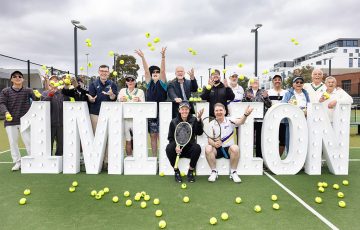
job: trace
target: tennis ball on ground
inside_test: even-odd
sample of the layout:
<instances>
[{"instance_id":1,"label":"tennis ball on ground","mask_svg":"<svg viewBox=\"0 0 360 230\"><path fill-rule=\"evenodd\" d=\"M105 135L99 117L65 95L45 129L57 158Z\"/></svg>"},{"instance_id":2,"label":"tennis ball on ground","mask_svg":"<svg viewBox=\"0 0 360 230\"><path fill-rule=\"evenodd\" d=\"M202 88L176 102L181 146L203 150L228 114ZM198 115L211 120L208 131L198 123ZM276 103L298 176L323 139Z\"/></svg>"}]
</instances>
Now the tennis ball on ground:
<instances>
[{"instance_id":1,"label":"tennis ball on ground","mask_svg":"<svg viewBox=\"0 0 360 230\"><path fill-rule=\"evenodd\" d=\"M242 80L240 81L244 80L245 76L243 75L239 75L239 80Z\"/></svg>"},{"instance_id":2,"label":"tennis ball on ground","mask_svg":"<svg viewBox=\"0 0 360 230\"><path fill-rule=\"evenodd\" d=\"M343 198L344 197L344 193L342 192L338 192L337 195L339 198Z\"/></svg>"},{"instance_id":3,"label":"tennis ball on ground","mask_svg":"<svg viewBox=\"0 0 360 230\"><path fill-rule=\"evenodd\" d=\"M180 172L181 177L184 177L185 175L185 173L184 172Z\"/></svg>"},{"instance_id":4,"label":"tennis ball on ground","mask_svg":"<svg viewBox=\"0 0 360 230\"><path fill-rule=\"evenodd\" d=\"M24 191L24 195L30 195L31 193L30 189L25 189Z\"/></svg>"},{"instance_id":5,"label":"tennis ball on ground","mask_svg":"<svg viewBox=\"0 0 360 230\"><path fill-rule=\"evenodd\" d=\"M328 187L328 183L327 182L323 182L323 186L321 187L327 188Z\"/></svg>"},{"instance_id":6,"label":"tennis ball on ground","mask_svg":"<svg viewBox=\"0 0 360 230\"><path fill-rule=\"evenodd\" d=\"M160 222L159 220L159 228L163 229L164 228L166 227L166 221L165 220L161 220Z\"/></svg>"},{"instance_id":7,"label":"tennis ball on ground","mask_svg":"<svg viewBox=\"0 0 360 230\"><path fill-rule=\"evenodd\" d=\"M213 225L217 224L217 219L215 217L211 217L210 220L210 224Z\"/></svg>"},{"instance_id":8,"label":"tennis ball on ground","mask_svg":"<svg viewBox=\"0 0 360 230\"><path fill-rule=\"evenodd\" d=\"M261 206L259 205L255 205L254 207L254 211L258 213L261 212Z\"/></svg>"},{"instance_id":9,"label":"tennis ball on ground","mask_svg":"<svg viewBox=\"0 0 360 230\"><path fill-rule=\"evenodd\" d=\"M242 199L239 197L236 197L235 201L238 205L239 204L242 202Z\"/></svg>"},{"instance_id":10,"label":"tennis ball on ground","mask_svg":"<svg viewBox=\"0 0 360 230\"><path fill-rule=\"evenodd\" d=\"M75 187L69 187L69 192L75 192L76 188L75 190Z\"/></svg>"},{"instance_id":11,"label":"tennis ball on ground","mask_svg":"<svg viewBox=\"0 0 360 230\"><path fill-rule=\"evenodd\" d=\"M278 198L277 195L272 195L271 198L272 201L277 201Z\"/></svg>"},{"instance_id":12,"label":"tennis ball on ground","mask_svg":"<svg viewBox=\"0 0 360 230\"><path fill-rule=\"evenodd\" d=\"M19 200L19 204L22 205L26 204L26 198L22 198Z\"/></svg>"},{"instance_id":13,"label":"tennis ball on ground","mask_svg":"<svg viewBox=\"0 0 360 230\"><path fill-rule=\"evenodd\" d=\"M127 201L126 199L125 205L128 207L132 205L132 202L129 198Z\"/></svg>"},{"instance_id":14,"label":"tennis ball on ground","mask_svg":"<svg viewBox=\"0 0 360 230\"><path fill-rule=\"evenodd\" d=\"M106 187L103 189L104 193L107 193L111 190L107 187Z\"/></svg>"},{"instance_id":15,"label":"tennis ball on ground","mask_svg":"<svg viewBox=\"0 0 360 230\"><path fill-rule=\"evenodd\" d=\"M119 199L118 196L114 196L112 199L113 202L116 203L120 200Z\"/></svg>"},{"instance_id":16,"label":"tennis ball on ground","mask_svg":"<svg viewBox=\"0 0 360 230\"><path fill-rule=\"evenodd\" d=\"M159 37L155 37L157 38L154 38L153 42L156 43L160 42L160 38Z\"/></svg>"},{"instance_id":17,"label":"tennis ball on ground","mask_svg":"<svg viewBox=\"0 0 360 230\"><path fill-rule=\"evenodd\" d=\"M238 66L240 68L241 68L245 65L242 63L238 63L237 67Z\"/></svg>"},{"instance_id":18,"label":"tennis ball on ground","mask_svg":"<svg viewBox=\"0 0 360 230\"><path fill-rule=\"evenodd\" d=\"M134 199L135 201L139 201L141 198L141 196L135 195Z\"/></svg>"},{"instance_id":19,"label":"tennis ball on ground","mask_svg":"<svg viewBox=\"0 0 360 230\"><path fill-rule=\"evenodd\" d=\"M315 200L315 202L320 204L321 202L322 204L322 198L320 197L316 197Z\"/></svg>"},{"instance_id":20,"label":"tennis ball on ground","mask_svg":"<svg viewBox=\"0 0 360 230\"><path fill-rule=\"evenodd\" d=\"M120 60L119 63L122 65L125 63L124 60Z\"/></svg>"},{"instance_id":21,"label":"tennis ball on ground","mask_svg":"<svg viewBox=\"0 0 360 230\"><path fill-rule=\"evenodd\" d=\"M142 201L140 205L142 209L143 208L146 208L147 207L147 203L144 201Z\"/></svg>"},{"instance_id":22,"label":"tennis ball on ground","mask_svg":"<svg viewBox=\"0 0 360 230\"><path fill-rule=\"evenodd\" d=\"M274 203L272 207L273 207L274 210L278 210L280 207L278 203Z\"/></svg>"},{"instance_id":23,"label":"tennis ball on ground","mask_svg":"<svg viewBox=\"0 0 360 230\"><path fill-rule=\"evenodd\" d=\"M155 215L157 217L161 217L162 215L162 210L156 210Z\"/></svg>"},{"instance_id":24,"label":"tennis ball on ground","mask_svg":"<svg viewBox=\"0 0 360 230\"><path fill-rule=\"evenodd\" d=\"M345 186L349 185L349 181L347 180L343 180L342 184L343 182L343 186L344 184Z\"/></svg>"},{"instance_id":25,"label":"tennis ball on ground","mask_svg":"<svg viewBox=\"0 0 360 230\"><path fill-rule=\"evenodd\" d=\"M323 187L323 183L322 182L318 182L317 186L319 187Z\"/></svg>"},{"instance_id":26,"label":"tennis ball on ground","mask_svg":"<svg viewBox=\"0 0 360 230\"><path fill-rule=\"evenodd\" d=\"M319 187L318 190L318 191L322 193L326 190L322 187Z\"/></svg>"},{"instance_id":27,"label":"tennis ball on ground","mask_svg":"<svg viewBox=\"0 0 360 230\"><path fill-rule=\"evenodd\" d=\"M145 197L146 193L147 192L143 191L139 194L141 194L141 197Z\"/></svg>"},{"instance_id":28,"label":"tennis ball on ground","mask_svg":"<svg viewBox=\"0 0 360 230\"><path fill-rule=\"evenodd\" d=\"M224 211L221 215L221 219L224 220L228 220L229 217L227 213L225 212Z\"/></svg>"},{"instance_id":29,"label":"tennis ball on ground","mask_svg":"<svg viewBox=\"0 0 360 230\"><path fill-rule=\"evenodd\" d=\"M98 193L97 192L96 190L92 190L90 194L92 195L90 196L94 196Z\"/></svg>"},{"instance_id":30,"label":"tennis ball on ground","mask_svg":"<svg viewBox=\"0 0 360 230\"><path fill-rule=\"evenodd\" d=\"M98 194L100 194L102 197L105 193L104 190L100 190Z\"/></svg>"},{"instance_id":31,"label":"tennis ball on ground","mask_svg":"<svg viewBox=\"0 0 360 230\"><path fill-rule=\"evenodd\" d=\"M138 192L134 195L136 196L140 196L141 198L141 192Z\"/></svg>"},{"instance_id":32,"label":"tennis ball on ground","mask_svg":"<svg viewBox=\"0 0 360 230\"><path fill-rule=\"evenodd\" d=\"M190 200L188 196L185 196L183 199L184 204L185 203L188 203Z\"/></svg>"},{"instance_id":33,"label":"tennis ball on ground","mask_svg":"<svg viewBox=\"0 0 360 230\"><path fill-rule=\"evenodd\" d=\"M337 190L339 189L339 185L337 184L333 184L333 188Z\"/></svg>"},{"instance_id":34,"label":"tennis ball on ground","mask_svg":"<svg viewBox=\"0 0 360 230\"><path fill-rule=\"evenodd\" d=\"M211 85L207 85L206 88L208 90L209 90L213 87Z\"/></svg>"},{"instance_id":35,"label":"tennis ball on ground","mask_svg":"<svg viewBox=\"0 0 360 230\"><path fill-rule=\"evenodd\" d=\"M187 187L186 183L182 183L181 187L182 189L186 189Z\"/></svg>"},{"instance_id":36,"label":"tennis ball on ground","mask_svg":"<svg viewBox=\"0 0 360 230\"><path fill-rule=\"evenodd\" d=\"M78 182L77 181L73 181L72 184L73 187L77 187L78 186Z\"/></svg>"},{"instance_id":37,"label":"tennis ball on ground","mask_svg":"<svg viewBox=\"0 0 360 230\"><path fill-rule=\"evenodd\" d=\"M130 192L129 191L125 191L124 194L125 197L129 197L130 196Z\"/></svg>"},{"instance_id":38,"label":"tennis ball on ground","mask_svg":"<svg viewBox=\"0 0 360 230\"><path fill-rule=\"evenodd\" d=\"M146 34L145 32L145 37L148 38L150 37L150 33L148 31Z\"/></svg>"},{"instance_id":39,"label":"tennis ball on ground","mask_svg":"<svg viewBox=\"0 0 360 230\"><path fill-rule=\"evenodd\" d=\"M160 172L159 175L159 176L163 177L164 176L164 172Z\"/></svg>"},{"instance_id":40,"label":"tennis ball on ground","mask_svg":"<svg viewBox=\"0 0 360 230\"><path fill-rule=\"evenodd\" d=\"M100 200L102 197L102 195L98 193L98 194L95 195L95 199Z\"/></svg>"},{"instance_id":41,"label":"tennis ball on ground","mask_svg":"<svg viewBox=\"0 0 360 230\"><path fill-rule=\"evenodd\" d=\"M338 203L339 207L345 208L346 206L346 205L345 201L339 201Z\"/></svg>"},{"instance_id":42,"label":"tennis ball on ground","mask_svg":"<svg viewBox=\"0 0 360 230\"><path fill-rule=\"evenodd\" d=\"M144 196L144 200L147 201L151 200L150 199L150 194L149 196L148 194Z\"/></svg>"},{"instance_id":43,"label":"tennis ball on ground","mask_svg":"<svg viewBox=\"0 0 360 230\"><path fill-rule=\"evenodd\" d=\"M203 88L199 87L197 90L198 93L202 93L203 92Z\"/></svg>"},{"instance_id":44,"label":"tennis ball on ground","mask_svg":"<svg viewBox=\"0 0 360 230\"><path fill-rule=\"evenodd\" d=\"M161 202L160 201L158 198L155 198L153 201L154 204L157 205Z\"/></svg>"}]
</instances>

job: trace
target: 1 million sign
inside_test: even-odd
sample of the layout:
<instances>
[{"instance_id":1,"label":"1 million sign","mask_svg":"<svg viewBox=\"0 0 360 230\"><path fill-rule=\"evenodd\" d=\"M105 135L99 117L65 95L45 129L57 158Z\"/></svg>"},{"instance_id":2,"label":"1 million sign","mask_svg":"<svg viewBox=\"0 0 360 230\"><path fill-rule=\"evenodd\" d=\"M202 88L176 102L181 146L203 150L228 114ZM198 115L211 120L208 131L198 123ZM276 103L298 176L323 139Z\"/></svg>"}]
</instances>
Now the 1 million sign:
<instances>
[{"instance_id":1,"label":"1 million sign","mask_svg":"<svg viewBox=\"0 0 360 230\"><path fill-rule=\"evenodd\" d=\"M21 118L21 132L31 132L31 155L22 157L21 166L21 173L56 173L77 174L80 170L80 144L82 147L85 165L87 174L98 174L101 170L106 148L108 153L108 174L143 175L155 175L159 166L159 172L169 175L174 173L165 153L168 129L171 118L172 104L168 102L160 103L160 141L159 164L156 157L148 157L147 119L156 117L157 105L153 102L135 103L103 102L99 116L96 132L93 132L88 109L86 102L64 102L64 156L51 156L50 102L33 102L31 107L27 114ZM304 166L306 174L313 175L321 175L321 162L324 157L331 173L338 175L348 175L349 155L350 105L344 104L337 105L334 112L334 120L331 125L326 109L322 105L317 103L308 105L307 119L300 109L289 104L278 104L270 108L264 116L262 103L232 103L232 111L234 117L241 117L248 105L254 107L254 111L248 118L245 124L238 129L238 142L241 154L237 170L240 175L262 175L264 162L273 173L280 175L296 175ZM285 159L280 159L278 138L280 122L283 118L287 118L289 122L290 143L288 153ZM132 157L124 157L123 144L124 139L123 130L123 118L133 118L133 136L134 148ZM263 159L253 157L254 125L254 118L263 118L262 135L262 149ZM207 140L204 134L196 139L202 148L202 153L197 164L197 175L208 175L210 171L204 153ZM219 173L223 175L229 174L229 159L218 159ZM197 109L205 108L204 116L208 116L208 103L197 103ZM182 172L188 164L188 159L181 159L178 166Z\"/></svg>"}]
</instances>

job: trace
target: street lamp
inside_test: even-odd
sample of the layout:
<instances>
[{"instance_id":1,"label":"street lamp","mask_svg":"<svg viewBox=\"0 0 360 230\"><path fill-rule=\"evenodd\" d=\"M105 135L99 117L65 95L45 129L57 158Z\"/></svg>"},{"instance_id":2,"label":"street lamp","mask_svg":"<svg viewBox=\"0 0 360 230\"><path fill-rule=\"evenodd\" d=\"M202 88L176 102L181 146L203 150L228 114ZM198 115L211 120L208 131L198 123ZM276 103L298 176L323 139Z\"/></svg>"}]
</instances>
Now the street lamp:
<instances>
[{"instance_id":1,"label":"street lamp","mask_svg":"<svg viewBox=\"0 0 360 230\"><path fill-rule=\"evenodd\" d=\"M255 29L251 29L251 33L255 33L255 77L257 77L257 67L258 51L258 30L261 26L262 28L262 24L256 24L255 27Z\"/></svg>"},{"instance_id":2,"label":"street lamp","mask_svg":"<svg viewBox=\"0 0 360 230\"><path fill-rule=\"evenodd\" d=\"M75 66L75 77L79 76L78 75L78 63L77 46L77 29L83 30L87 30L88 29L84 26L79 24L81 23L80 22L76 20L71 20L71 22L74 26L74 50Z\"/></svg>"},{"instance_id":3,"label":"street lamp","mask_svg":"<svg viewBox=\"0 0 360 230\"><path fill-rule=\"evenodd\" d=\"M211 68L208 68L208 74L210 80L211 72Z\"/></svg>"},{"instance_id":4,"label":"street lamp","mask_svg":"<svg viewBox=\"0 0 360 230\"><path fill-rule=\"evenodd\" d=\"M223 60L223 68L225 71L226 67L226 56L227 56L229 55L225 54L222 56ZM224 80L225 78L225 72L223 74L224 76Z\"/></svg>"},{"instance_id":5,"label":"street lamp","mask_svg":"<svg viewBox=\"0 0 360 230\"><path fill-rule=\"evenodd\" d=\"M87 66L87 77L89 77L88 72L89 65L88 58L89 53L84 54L86 55L86 58L87 62L86 60Z\"/></svg>"}]
</instances>

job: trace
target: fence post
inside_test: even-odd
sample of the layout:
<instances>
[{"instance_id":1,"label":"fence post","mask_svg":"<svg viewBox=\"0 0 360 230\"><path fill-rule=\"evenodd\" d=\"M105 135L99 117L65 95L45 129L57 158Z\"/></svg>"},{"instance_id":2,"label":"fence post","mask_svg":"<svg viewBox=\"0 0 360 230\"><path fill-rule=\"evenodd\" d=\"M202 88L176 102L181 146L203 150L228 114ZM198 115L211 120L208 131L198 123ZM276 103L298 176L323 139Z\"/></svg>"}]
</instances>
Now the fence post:
<instances>
[{"instance_id":1,"label":"fence post","mask_svg":"<svg viewBox=\"0 0 360 230\"><path fill-rule=\"evenodd\" d=\"M28 88L30 88L30 60L27 60L27 64L28 74Z\"/></svg>"}]
</instances>

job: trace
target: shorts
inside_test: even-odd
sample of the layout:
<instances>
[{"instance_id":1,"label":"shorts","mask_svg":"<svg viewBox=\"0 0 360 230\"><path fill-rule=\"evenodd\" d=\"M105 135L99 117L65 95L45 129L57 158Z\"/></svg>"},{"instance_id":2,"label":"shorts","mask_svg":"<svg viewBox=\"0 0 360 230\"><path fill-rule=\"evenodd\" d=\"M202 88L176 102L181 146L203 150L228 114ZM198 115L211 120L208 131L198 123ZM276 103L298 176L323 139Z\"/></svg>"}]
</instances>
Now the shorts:
<instances>
[{"instance_id":1,"label":"shorts","mask_svg":"<svg viewBox=\"0 0 360 230\"><path fill-rule=\"evenodd\" d=\"M133 130L132 132L133 127L133 123L132 119L130 119L126 118L125 120L124 118L124 129L125 137L126 141L131 141L133 136Z\"/></svg>"},{"instance_id":2,"label":"shorts","mask_svg":"<svg viewBox=\"0 0 360 230\"><path fill-rule=\"evenodd\" d=\"M159 119L157 118L149 118L148 121L148 131L150 134L153 133L159 133Z\"/></svg>"},{"instance_id":3,"label":"shorts","mask_svg":"<svg viewBox=\"0 0 360 230\"><path fill-rule=\"evenodd\" d=\"M215 149L217 150L216 159L224 158L229 159L230 159L229 148L231 147L222 147Z\"/></svg>"}]
</instances>

